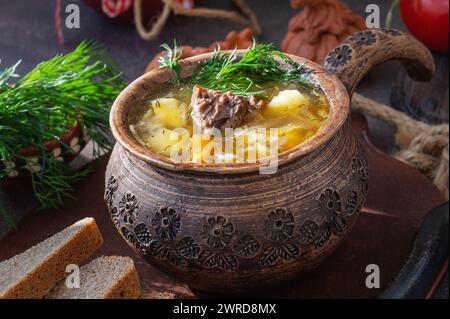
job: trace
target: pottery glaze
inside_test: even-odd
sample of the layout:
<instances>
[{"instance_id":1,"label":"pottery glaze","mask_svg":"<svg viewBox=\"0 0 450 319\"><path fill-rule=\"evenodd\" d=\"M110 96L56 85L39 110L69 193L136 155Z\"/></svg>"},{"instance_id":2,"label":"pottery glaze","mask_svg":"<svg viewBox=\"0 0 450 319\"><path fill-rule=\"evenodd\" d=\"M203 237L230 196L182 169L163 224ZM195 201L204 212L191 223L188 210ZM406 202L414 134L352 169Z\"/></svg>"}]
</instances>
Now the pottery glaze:
<instances>
[{"instance_id":1,"label":"pottery glaze","mask_svg":"<svg viewBox=\"0 0 450 319\"><path fill-rule=\"evenodd\" d=\"M243 291L277 285L296 278L299 274L315 267L335 250L342 242L355 223L368 192L368 166L366 158L357 138L352 132L350 114L350 96L357 84L373 65L391 58L400 57L408 66L407 70L418 79L426 80L432 75L434 65L428 50L412 37L395 30L368 30L352 36L327 56L324 67L302 58L291 56L296 62L314 70L310 79L320 85L328 100L331 108L328 121L313 138L295 148L280 154L278 171L274 174L259 174L259 163L247 164L176 164L136 142L129 128L130 115L152 94L156 93L175 75L170 70L158 69L141 76L123 91L113 105L110 120L112 132L117 140L106 171L105 200L112 219L120 233L132 248L152 265L196 289L220 292ZM210 57L209 53L181 61L183 77L189 76L198 63ZM394 54L382 43L395 44Z\"/></svg>"}]
</instances>

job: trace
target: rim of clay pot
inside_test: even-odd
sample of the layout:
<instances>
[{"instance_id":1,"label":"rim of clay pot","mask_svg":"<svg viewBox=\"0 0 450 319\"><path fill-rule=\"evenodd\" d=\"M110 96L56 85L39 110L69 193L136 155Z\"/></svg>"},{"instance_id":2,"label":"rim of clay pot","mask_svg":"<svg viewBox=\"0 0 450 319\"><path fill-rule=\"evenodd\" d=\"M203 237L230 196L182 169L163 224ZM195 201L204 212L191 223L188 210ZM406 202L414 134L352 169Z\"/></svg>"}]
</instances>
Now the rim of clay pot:
<instances>
[{"instance_id":1,"label":"rim of clay pot","mask_svg":"<svg viewBox=\"0 0 450 319\"><path fill-rule=\"evenodd\" d=\"M160 68L144 74L127 86L119 95L113 104L110 115L110 124L113 135L119 144L136 157L150 164L166 169L178 171L191 171L222 174L233 174L259 171L260 166L265 162L245 163L202 164L194 163L174 163L168 157L153 151L137 141L129 127L129 114L141 99L146 96L155 88L166 83L175 76L174 71ZM288 163L315 150L332 138L340 129L349 115L350 100L347 92L341 81L319 64L297 56L287 55L292 59L305 67L314 71L310 79L320 86L328 100L330 107L329 117L326 122L312 138L293 148L278 154L278 166ZM190 76L194 68L201 62L211 57L215 53L206 53L185 59L180 61L182 79ZM242 54L247 50L235 50L238 54Z\"/></svg>"}]
</instances>

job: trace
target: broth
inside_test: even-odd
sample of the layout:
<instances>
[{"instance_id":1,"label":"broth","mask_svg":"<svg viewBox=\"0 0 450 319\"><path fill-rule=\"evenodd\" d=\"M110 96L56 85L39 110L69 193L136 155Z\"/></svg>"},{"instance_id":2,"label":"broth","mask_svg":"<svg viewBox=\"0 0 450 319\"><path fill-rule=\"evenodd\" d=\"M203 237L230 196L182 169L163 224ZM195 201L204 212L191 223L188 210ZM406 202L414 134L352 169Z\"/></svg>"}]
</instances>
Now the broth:
<instances>
[{"instance_id":1,"label":"broth","mask_svg":"<svg viewBox=\"0 0 450 319\"><path fill-rule=\"evenodd\" d=\"M276 134L277 140L277 151L281 153L297 146L312 138L328 119L330 108L327 99L319 88L309 89L296 82L287 82L283 83L269 83L260 87L264 92L265 107L248 113L240 125L234 130L232 135L226 135L220 140L216 137L195 131L190 105L192 94L192 87L188 85L171 86L168 90L149 100L147 108L135 123L130 126L131 131L139 142L158 153L170 157L173 153L173 148L181 144L190 149L189 155L184 161L198 163L211 163L211 157L213 162L236 162L243 157L247 161L254 158L260 159L267 156L274 136L267 131L257 130L275 128L279 130ZM232 140L233 147L227 149L225 142ZM221 144L223 152L217 151L216 144ZM180 128L186 129L185 133L178 132ZM238 148L242 149L240 154Z\"/></svg>"}]
</instances>

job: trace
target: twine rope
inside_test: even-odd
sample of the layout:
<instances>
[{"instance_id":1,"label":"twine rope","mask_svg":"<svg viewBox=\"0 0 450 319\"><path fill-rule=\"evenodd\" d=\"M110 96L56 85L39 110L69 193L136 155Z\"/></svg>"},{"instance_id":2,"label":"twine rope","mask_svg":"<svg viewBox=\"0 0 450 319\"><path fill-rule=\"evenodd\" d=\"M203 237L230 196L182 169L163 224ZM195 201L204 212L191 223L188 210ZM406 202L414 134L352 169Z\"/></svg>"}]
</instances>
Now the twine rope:
<instances>
[{"instance_id":1,"label":"twine rope","mask_svg":"<svg viewBox=\"0 0 450 319\"><path fill-rule=\"evenodd\" d=\"M395 155L396 158L414 167L430 178L447 199L449 199L449 127L447 124L437 125L430 125L413 119L405 114L390 107L377 102L355 93L352 100L352 110L381 120L397 128L397 132L395 136L397 145L400 149Z\"/></svg>"},{"instance_id":2,"label":"twine rope","mask_svg":"<svg viewBox=\"0 0 450 319\"><path fill-rule=\"evenodd\" d=\"M142 20L142 9L141 0L135 0L134 5L134 17L136 28L141 38L148 41L154 39L160 34L172 11L176 14L191 16L211 18L220 18L227 19L242 25L252 28L256 34L260 34L261 28L255 13L247 4L244 0L233 0L234 3L246 17L234 11L205 8L186 8L181 5L175 0L162 0L164 3L163 11L153 24L150 30L146 30Z\"/></svg>"}]
</instances>

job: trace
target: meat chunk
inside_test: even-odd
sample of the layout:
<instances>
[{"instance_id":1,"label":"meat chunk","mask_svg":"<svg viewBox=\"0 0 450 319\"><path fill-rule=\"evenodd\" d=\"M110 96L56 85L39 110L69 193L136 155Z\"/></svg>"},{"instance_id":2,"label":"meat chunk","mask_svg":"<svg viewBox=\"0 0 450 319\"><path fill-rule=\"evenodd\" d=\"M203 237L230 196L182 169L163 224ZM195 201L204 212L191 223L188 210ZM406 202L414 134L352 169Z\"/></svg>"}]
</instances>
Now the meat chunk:
<instances>
[{"instance_id":1,"label":"meat chunk","mask_svg":"<svg viewBox=\"0 0 450 319\"><path fill-rule=\"evenodd\" d=\"M245 97L233 94L229 92L225 93L220 91L206 89L198 85L196 85L193 90L191 102L192 113L192 117L196 124L204 130L208 131L208 129L216 128L221 130L225 128L233 128L237 127L241 124L248 112L263 106L263 101L252 96L248 99Z\"/></svg>"},{"instance_id":2,"label":"meat chunk","mask_svg":"<svg viewBox=\"0 0 450 319\"><path fill-rule=\"evenodd\" d=\"M200 86L196 85L193 90L191 102L192 116L197 125L199 125L202 129L215 128L221 129L229 127L234 128L240 125L248 111L249 103L243 97L229 93L207 89Z\"/></svg>"}]
</instances>

